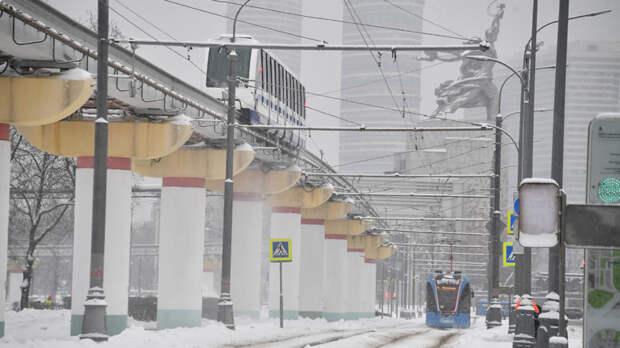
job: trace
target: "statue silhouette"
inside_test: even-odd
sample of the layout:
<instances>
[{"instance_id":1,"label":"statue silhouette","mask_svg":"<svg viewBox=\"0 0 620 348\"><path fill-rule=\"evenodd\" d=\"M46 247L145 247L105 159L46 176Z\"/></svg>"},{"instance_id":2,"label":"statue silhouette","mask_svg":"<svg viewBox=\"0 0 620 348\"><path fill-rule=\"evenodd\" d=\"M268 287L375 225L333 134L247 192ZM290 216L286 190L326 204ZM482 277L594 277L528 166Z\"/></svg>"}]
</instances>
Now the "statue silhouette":
<instances>
[{"instance_id":1,"label":"statue silhouette","mask_svg":"<svg viewBox=\"0 0 620 348\"><path fill-rule=\"evenodd\" d=\"M460 75L456 80L448 80L440 84L435 90L438 107L432 114L451 113L461 108L485 107L487 111L487 122L493 122L495 116L497 88L493 81L493 68L495 63L491 61L482 61L465 58L471 55L484 55L489 57L496 58L497 54L494 44L499 34L500 22L503 16L505 4L498 4L498 11L494 14L490 28L485 31L485 39L490 48L484 52L477 50L471 50L459 52L449 52L445 55L439 55L437 51L425 52L426 56L418 59L426 61L438 60L448 62L461 60ZM472 38L464 43L469 44L478 44L482 42L482 38Z\"/></svg>"}]
</instances>

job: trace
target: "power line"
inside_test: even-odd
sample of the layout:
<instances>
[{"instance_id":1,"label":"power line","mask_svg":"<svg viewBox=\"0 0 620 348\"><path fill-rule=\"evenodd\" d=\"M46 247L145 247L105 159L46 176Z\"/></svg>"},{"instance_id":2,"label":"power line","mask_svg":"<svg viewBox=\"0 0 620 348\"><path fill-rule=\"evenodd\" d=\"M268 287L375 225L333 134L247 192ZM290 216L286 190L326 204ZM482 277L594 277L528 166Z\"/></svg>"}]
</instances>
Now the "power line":
<instances>
[{"instance_id":1,"label":"power line","mask_svg":"<svg viewBox=\"0 0 620 348\"><path fill-rule=\"evenodd\" d=\"M354 124L355 124L359 126L364 126L361 123L351 120L345 118L319 109L308 106L306 106L306 108L317 112L321 114L325 115L341 120Z\"/></svg>"},{"instance_id":2,"label":"power line","mask_svg":"<svg viewBox=\"0 0 620 348\"><path fill-rule=\"evenodd\" d=\"M293 33L262 25L246 21L241 19L237 19L237 22L239 22L258 27L263 29L272 31L280 33L286 35L309 40L321 42L327 42L324 40L320 39ZM190 9L222 18L225 18L230 20L234 20L234 18L211 11L181 3L171 0L163 0L163 1L179 6Z\"/></svg>"},{"instance_id":3,"label":"power line","mask_svg":"<svg viewBox=\"0 0 620 348\"><path fill-rule=\"evenodd\" d=\"M156 41L161 41L146 31L115 9L109 5L109 9L120 17L132 26L151 38ZM189 63L202 73L206 75L206 71L190 59L171 47L165 46L165 47L176 55L180 57L185 61L189 61ZM121 3L117 0L121 6L125 7L140 18L144 20L148 23L152 25L152 24L141 16L138 15L127 7ZM177 42L178 40L172 38ZM165 34L169 36L169 34Z\"/></svg>"},{"instance_id":4,"label":"power line","mask_svg":"<svg viewBox=\"0 0 620 348\"><path fill-rule=\"evenodd\" d=\"M418 18L424 21L434 25L437 27L457 36L461 39L467 40L469 39L441 25L422 16L403 7L399 5L395 4L388 0L382 0L385 2L394 7L395 7L408 14Z\"/></svg>"},{"instance_id":5,"label":"power line","mask_svg":"<svg viewBox=\"0 0 620 348\"><path fill-rule=\"evenodd\" d=\"M350 86L334 90L324 91L319 93L325 94L329 94L343 91L345 90L357 88L383 81L383 79L377 79L375 80L369 81ZM418 72L448 63L444 61L439 61L439 62L429 65L425 67L418 68L404 72L402 75L408 75L413 73ZM398 75L394 75L386 78L390 80L400 76Z\"/></svg>"},{"instance_id":6,"label":"power line","mask_svg":"<svg viewBox=\"0 0 620 348\"><path fill-rule=\"evenodd\" d=\"M340 164L336 165L333 165L334 168L339 167L347 166L352 164L356 164L384 158L404 154L415 152L422 150L432 149L443 146L457 143L467 141L466 138L462 140L457 140L449 142L442 143L419 149L405 151L397 152L390 154L372 157L364 159ZM478 136L483 138L486 136Z\"/></svg>"},{"instance_id":7,"label":"power line","mask_svg":"<svg viewBox=\"0 0 620 348\"><path fill-rule=\"evenodd\" d=\"M355 26L361 37L366 47L368 47L371 56L375 62L389 93L396 109L400 109L399 108L390 85L386 78L386 77L381 66L381 62L375 57L373 53L370 49L369 45L360 27L357 23L361 23L361 18L358 14L353 5L349 0L343 0L346 8L349 13L353 19L354 22L356 22ZM364 26L362 24L362 28L368 37L369 41L370 39L372 43L376 48L376 45L372 39L372 38ZM382 53L378 53L380 59ZM404 116L404 109L403 114Z\"/></svg>"},{"instance_id":8,"label":"power line","mask_svg":"<svg viewBox=\"0 0 620 348\"><path fill-rule=\"evenodd\" d=\"M248 4L245 7L278 13L288 15L311 19L327 21L346 24L356 24L356 23L344 20L337 19L318 16L306 15L298 13L287 11L269 8ZM397 31L417 34L431 36L454 39L461 40L464 38L456 33L457 37L453 36L435 33L432 33L387 26L365 23L363 25L374 28ZM220 0L210 0L215 2L222 3L230 4L240 6L241 4L232 1Z\"/></svg>"}]
</instances>

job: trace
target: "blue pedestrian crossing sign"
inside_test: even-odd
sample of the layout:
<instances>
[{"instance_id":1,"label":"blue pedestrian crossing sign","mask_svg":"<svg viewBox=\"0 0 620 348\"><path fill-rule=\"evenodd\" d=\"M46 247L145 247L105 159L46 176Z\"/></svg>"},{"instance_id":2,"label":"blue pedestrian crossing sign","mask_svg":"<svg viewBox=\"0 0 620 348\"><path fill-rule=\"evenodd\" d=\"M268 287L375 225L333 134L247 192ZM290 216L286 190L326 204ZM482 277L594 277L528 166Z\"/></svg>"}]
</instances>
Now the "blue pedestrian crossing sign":
<instances>
[{"instance_id":1,"label":"blue pedestrian crossing sign","mask_svg":"<svg viewBox=\"0 0 620 348\"><path fill-rule=\"evenodd\" d=\"M291 239L270 239L270 262L292 262L292 248L291 250L292 244Z\"/></svg>"},{"instance_id":2,"label":"blue pedestrian crossing sign","mask_svg":"<svg viewBox=\"0 0 620 348\"><path fill-rule=\"evenodd\" d=\"M508 211L507 218L508 222L507 227L507 233L511 235L515 233L515 223L517 222L518 218L518 214L515 213L515 211Z\"/></svg>"},{"instance_id":3,"label":"blue pedestrian crossing sign","mask_svg":"<svg viewBox=\"0 0 620 348\"><path fill-rule=\"evenodd\" d=\"M502 255L503 262L503 266L508 267L514 267L516 263L516 260L514 252L514 243L512 242L504 242L503 245L503 257Z\"/></svg>"}]
</instances>

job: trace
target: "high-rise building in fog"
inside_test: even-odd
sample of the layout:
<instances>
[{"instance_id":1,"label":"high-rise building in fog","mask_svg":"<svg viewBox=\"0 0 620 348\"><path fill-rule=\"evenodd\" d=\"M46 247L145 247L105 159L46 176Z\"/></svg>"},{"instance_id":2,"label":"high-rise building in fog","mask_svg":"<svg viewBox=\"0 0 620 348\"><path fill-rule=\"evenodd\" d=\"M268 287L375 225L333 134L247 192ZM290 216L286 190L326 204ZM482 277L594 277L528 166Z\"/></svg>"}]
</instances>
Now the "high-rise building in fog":
<instances>
[{"instance_id":1,"label":"high-rise building in fog","mask_svg":"<svg viewBox=\"0 0 620 348\"><path fill-rule=\"evenodd\" d=\"M243 8L239 16L236 30L237 34L248 34L259 41L267 43L282 43L297 44L301 43L300 35L302 34L302 22L301 18L297 16L284 14L257 8L257 7L280 10L298 14L302 13L302 0L254 0ZM277 56L294 72L299 76L301 60L300 51L287 50L277 51ZM233 18L240 5L229 4L227 7L227 16ZM232 20L229 20L227 26L228 33L232 33ZM238 21L242 20L248 23ZM252 23L257 25L248 24Z\"/></svg>"},{"instance_id":2,"label":"high-rise building in fog","mask_svg":"<svg viewBox=\"0 0 620 348\"><path fill-rule=\"evenodd\" d=\"M420 74L418 70L421 64L415 59L415 55L399 52L396 59L388 54L381 55L365 51L343 52L342 63L341 98L355 102L418 113L420 102ZM408 11L422 16L424 0L393 0L389 2L378 0L345 1L343 12L344 21L362 23L361 25L343 24L343 43L363 45L396 44L420 44L422 40L418 33L389 30L373 27L364 24L380 25L418 31L422 31L422 20ZM340 132L340 147L339 164L343 171L364 171L381 172L399 170L399 165L391 154L406 151L411 135L404 133L374 133L362 134L355 132ZM410 114L402 114L396 111L392 111L349 102L341 102L341 117L372 127L395 127L410 126L416 119ZM341 121L341 126L354 126L351 122Z\"/></svg>"}]
</instances>

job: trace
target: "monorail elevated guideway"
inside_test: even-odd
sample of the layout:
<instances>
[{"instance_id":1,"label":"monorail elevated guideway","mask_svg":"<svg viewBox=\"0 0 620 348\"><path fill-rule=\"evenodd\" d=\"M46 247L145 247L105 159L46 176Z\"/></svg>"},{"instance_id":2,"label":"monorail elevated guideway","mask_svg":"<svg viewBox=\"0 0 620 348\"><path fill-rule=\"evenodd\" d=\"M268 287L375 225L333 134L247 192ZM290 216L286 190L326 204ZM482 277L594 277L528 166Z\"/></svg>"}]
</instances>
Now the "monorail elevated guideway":
<instances>
[{"instance_id":1,"label":"monorail elevated guideway","mask_svg":"<svg viewBox=\"0 0 620 348\"><path fill-rule=\"evenodd\" d=\"M109 93L112 102L128 109L136 116L151 119L165 118L182 113L194 119L194 134L207 143L221 146L226 129L219 129L216 124L224 125L227 105L135 54L136 52L112 43L109 49L110 88ZM16 67L41 67L63 69L76 67L94 73L97 59L96 47L97 40L94 32L40 0L25 1L9 0L1 0L0 5L0 39L0 69L6 63ZM243 129L235 129L235 139L237 144L247 141L260 147L274 148L269 157L267 150L256 153L260 160L284 164L296 162L311 171L336 174L336 171L314 154L302 148L290 148L277 143L267 136L265 132ZM336 187L346 187L355 192L355 187L343 177L330 177ZM361 198L357 204L370 214L376 214L371 206ZM195 135L191 140L196 141Z\"/></svg>"}]
</instances>

